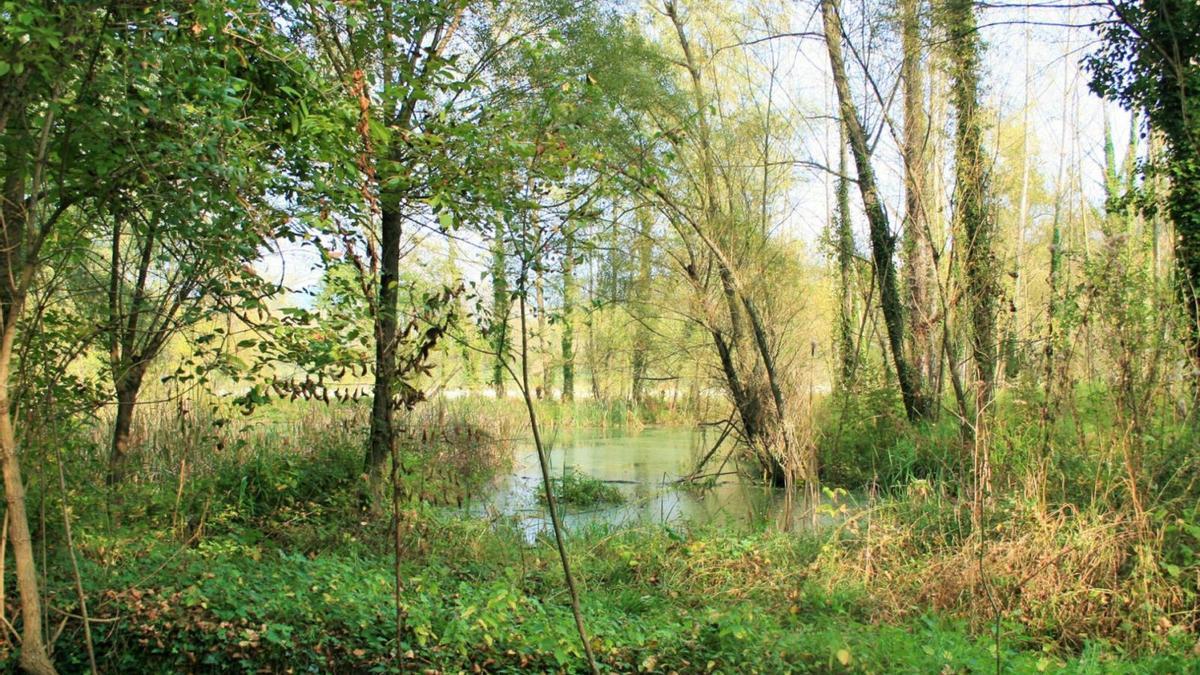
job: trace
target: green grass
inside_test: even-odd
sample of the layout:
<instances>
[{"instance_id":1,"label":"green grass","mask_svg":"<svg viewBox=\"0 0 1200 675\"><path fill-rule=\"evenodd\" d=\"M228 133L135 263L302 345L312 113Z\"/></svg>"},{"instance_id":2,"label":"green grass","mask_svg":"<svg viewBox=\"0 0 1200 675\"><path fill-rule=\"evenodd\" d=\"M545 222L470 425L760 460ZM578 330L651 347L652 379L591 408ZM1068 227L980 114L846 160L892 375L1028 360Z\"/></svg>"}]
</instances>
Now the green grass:
<instances>
[{"instance_id":1,"label":"green grass","mask_svg":"<svg viewBox=\"0 0 1200 675\"><path fill-rule=\"evenodd\" d=\"M620 504L625 502L624 494L617 488L603 481L582 473L572 467L565 467L561 478L551 478L551 488L558 503L581 507ZM538 492L540 502L545 503L545 492Z\"/></svg>"},{"instance_id":2,"label":"green grass","mask_svg":"<svg viewBox=\"0 0 1200 675\"><path fill-rule=\"evenodd\" d=\"M1200 531L1193 488L1161 480L1143 527L1107 505L1111 494L1080 508L1039 507L1008 489L989 514L984 547L971 537L968 512L954 482L942 479L936 458L954 429L904 432L877 418L856 421L844 430L847 447L889 461L891 482L868 514L821 533L783 533L751 528L579 528L568 540L585 616L602 669L611 672L994 673L998 653L1002 672L1195 673ZM182 491L172 467L205 453L204 447L175 448L122 490L119 521L110 520L102 493L89 487L104 453L86 443L62 439L73 522L74 537L100 664L104 672L395 672L400 653L408 671L583 672L584 663L553 543L544 537L531 544L511 520L463 519L433 505L486 450L469 431L407 446L400 596L406 622L396 643L391 518L387 511L362 509L361 436L333 418L289 431L225 437L226 450L188 464ZM54 655L62 673L86 669L83 634L61 519L55 463L49 461L46 484L33 474L29 503L44 505L47 585L55 631L66 616ZM1114 469L1095 448L1064 445L1055 462L1057 500L1080 493L1084 480L1072 467L1109 478ZM562 502L585 506L619 493L612 486L572 471L555 484ZM1173 431L1143 456L1146 475L1187 464L1187 435ZM470 407L430 412L425 429L471 427L487 413ZM1014 442L1021 430L1008 425L997 482L1017 474L1027 448ZM0 641L0 669L13 670L17 645ZM997 650L996 616L983 593L990 588L1000 607ZM831 467L853 467L848 455L834 455ZM1132 535L1150 527L1149 543ZM987 571L986 590L974 573ZM6 597L16 597L10 574Z\"/></svg>"},{"instance_id":3,"label":"green grass","mask_svg":"<svg viewBox=\"0 0 1200 675\"><path fill-rule=\"evenodd\" d=\"M582 606L601 666L615 672L994 672L995 644L988 634L972 634L964 623L922 613L897 624L872 621L870 599L851 587L830 591L817 582L821 540L763 533L651 530L622 532L590 531L570 541L582 590ZM283 541L260 538L255 530L234 526L190 545L137 528L113 536L85 535L81 544L92 615L105 621L95 633L101 663L107 672L176 672L180 670L395 672L392 561L376 527L345 524L346 545L305 556ZM552 545L544 540L527 547L516 533L474 521L432 519L423 521L402 564L405 624L400 645L410 667L456 672L479 668L491 672L581 672L585 667ZM1186 672L1185 645L1154 655L1130 658L1098 642L1077 653L1063 653L1036 643L1014 626L1005 626L999 650L1004 672ZM58 644L57 659L64 672L80 671L86 664L79 625L71 623ZM55 579L57 607L74 613L67 579Z\"/></svg>"}]
</instances>

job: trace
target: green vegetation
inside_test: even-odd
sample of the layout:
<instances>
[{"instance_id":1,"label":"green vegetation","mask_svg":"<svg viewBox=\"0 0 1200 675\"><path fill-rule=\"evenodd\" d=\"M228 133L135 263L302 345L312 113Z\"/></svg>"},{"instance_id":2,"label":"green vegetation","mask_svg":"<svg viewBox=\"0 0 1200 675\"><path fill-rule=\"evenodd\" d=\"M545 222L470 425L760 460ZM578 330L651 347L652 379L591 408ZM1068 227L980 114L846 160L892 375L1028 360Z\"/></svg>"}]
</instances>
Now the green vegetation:
<instances>
[{"instance_id":1,"label":"green vegetation","mask_svg":"<svg viewBox=\"0 0 1200 675\"><path fill-rule=\"evenodd\" d=\"M997 625L1004 672L1187 672L1196 642L1187 622L1197 603L1189 582L1200 572L1200 535L1194 485L1161 472L1194 465L1190 430L1179 428L1144 467L1162 488L1145 524L1126 519L1119 494L1089 495L1089 485L1112 483L1104 446L1064 446L1053 471L1067 480L1049 486L1044 504L1015 492L989 509L985 539L972 534L970 507L931 457L954 440L955 429L906 431L899 400L891 399L895 425L869 420L845 425L840 448L895 462L892 472L874 472L880 492L826 530L786 533L766 522L742 527L695 524L614 529L602 525L573 530L570 546L598 662L613 671L684 672L980 672L994 669ZM551 538L529 540L514 521L471 519L454 509L457 499L503 468L495 429L475 429L480 403L443 402L407 419L401 554L402 660L395 657L393 520L361 503L362 406L300 402L262 408L249 418L195 418L155 430L155 454L135 456L140 466L157 467L123 489L122 522L112 522L103 494L86 488L69 491L75 553L96 627L95 654L103 671L294 669L398 671L405 668L510 672L583 669L572 617L563 597ZM47 520L49 594L67 618L80 612L62 522ZM105 460L102 438L66 437L63 469L67 485L83 485ZM598 507L613 487L569 469L552 484L561 503ZM55 652L56 664L67 672L87 667L80 622L67 621ZM855 485L865 473L838 473L850 463L831 449L823 453L829 484ZM1019 479L1029 458L1018 445L998 460L999 480ZM1077 423L1103 433L1105 398L1096 393L1093 413ZM29 498L53 505L63 498L54 484ZM468 465L478 478L468 484L458 474ZM1156 533L1150 545L1138 531L1143 526ZM438 438L437 429L465 430Z\"/></svg>"},{"instance_id":2,"label":"green vegetation","mask_svg":"<svg viewBox=\"0 0 1200 675\"><path fill-rule=\"evenodd\" d=\"M298 669L399 671L402 667L504 672L580 670L580 650L569 610L562 601L552 542L542 537L530 543L506 524L461 518L429 506L418 506L405 524L401 559L404 660L395 659L390 520L359 511L355 482L339 469L357 458L359 443L314 449L298 469L294 453L256 448L250 471L223 462L189 483L181 512L200 514L197 520L177 518L174 477L143 485L127 505L127 523L117 528L106 522L104 505L73 493L76 544L92 615L99 618L95 651L104 671L174 672L182 670ZM597 657L606 668L624 672L859 672L992 671L995 655L989 610L973 602L977 563L963 528L970 515L936 491L916 493L907 498L883 500L834 531L806 534L704 528L587 529L571 540ZM1001 627L1000 655L1008 672L1187 672L1180 659L1194 644L1191 634L1177 630L1137 631L1144 603L1161 602L1171 591L1137 560L1121 562L1120 525L1095 515L1041 519L1025 505L1011 503L994 517L1005 526L985 564L1006 570L991 589L1008 613ZM78 623L70 622L55 657L63 670L83 669L88 664ZM77 614L70 575L49 578L48 588L62 612ZM77 460L64 468L71 479L95 469ZM1182 549L1200 542L1195 532L1172 543ZM1089 588L1103 588L1118 603L1089 594ZM69 569L65 560L51 560L54 569Z\"/></svg>"},{"instance_id":3,"label":"green vegetation","mask_svg":"<svg viewBox=\"0 0 1200 675\"><path fill-rule=\"evenodd\" d=\"M0 671L57 672L1193 672L1200 657L1200 12L1195 0L1124 0L1020 6L964 0L487 0L73 0L0 0Z\"/></svg>"},{"instance_id":4,"label":"green vegetation","mask_svg":"<svg viewBox=\"0 0 1200 675\"><path fill-rule=\"evenodd\" d=\"M551 488L556 501L562 504L581 507L618 504L624 503L625 497L619 489L601 480L582 473L572 467L564 467L561 477L552 479ZM539 500L544 503L546 499L545 492L539 492Z\"/></svg>"}]
</instances>

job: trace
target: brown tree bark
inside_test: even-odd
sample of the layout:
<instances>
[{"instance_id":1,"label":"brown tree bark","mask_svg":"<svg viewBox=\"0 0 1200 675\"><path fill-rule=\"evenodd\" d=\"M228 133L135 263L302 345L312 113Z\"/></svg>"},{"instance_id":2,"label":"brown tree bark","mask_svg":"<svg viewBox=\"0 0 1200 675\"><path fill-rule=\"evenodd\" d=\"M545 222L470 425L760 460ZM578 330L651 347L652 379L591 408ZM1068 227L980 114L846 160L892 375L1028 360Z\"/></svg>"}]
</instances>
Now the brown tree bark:
<instances>
[{"instance_id":1,"label":"brown tree bark","mask_svg":"<svg viewBox=\"0 0 1200 675\"><path fill-rule=\"evenodd\" d=\"M0 468L3 472L6 502L9 519L9 537L15 563L18 593L20 598L22 623L20 665L26 672L38 674L54 673L55 669L48 656L43 636L41 602L34 559L34 553L26 508L25 492L17 450L15 432L10 411L9 383L12 347L15 336L15 317L10 308L6 318L14 321L5 321L5 329L0 337Z\"/></svg>"},{"instance_id":2,"label":"brown tree bark","mask_svg":"<svg viewBox=\"0 0 1200 675\"><path fill-rule=\"evenodd\" d=\"M132 425L135 408L146 369L145 364L139 364L119 379L116 386L117 407L110 447L109 469L106 483L111 487L123 481L127 469L131 438Z\"/></svg>"}]
</instances>

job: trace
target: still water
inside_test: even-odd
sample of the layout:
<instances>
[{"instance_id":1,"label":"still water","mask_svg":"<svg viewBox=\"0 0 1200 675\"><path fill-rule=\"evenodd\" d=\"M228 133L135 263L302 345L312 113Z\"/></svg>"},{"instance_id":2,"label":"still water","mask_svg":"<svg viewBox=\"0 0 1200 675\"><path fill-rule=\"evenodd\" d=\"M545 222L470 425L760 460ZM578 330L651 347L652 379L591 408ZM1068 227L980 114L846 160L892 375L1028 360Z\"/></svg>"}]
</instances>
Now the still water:
<instances>
[{"instance_id":1,"label":"still water","mask_svg":"<svg viewBox=\"0 0 1200 675\"><path fill-rule=\"evenodd\" d=\"M707 454L720 435L716 432L671 428L653 428L631 433L582 430L549 434L551 476L559 477L567 467L611 484L626 496L623 504L585 507L559 504L565 530L569 533L590 526L623 527L654 524L745 524L765 521L778 522L784 507L783 493L741 476L736 459L728 459L711 488L681 487L676 482L693 471L698 461ZM466 507L472 515L511 518L530 538L549 528L548 513L537 497L543 489L536 450L530 440L514 446L513 470L498 477ZM721 465L731 441L727 441L701 473L713 474ZM805 510L797 503L793 515L795 524L811 523L799 513Z\"/></svg>"}]
</instances>

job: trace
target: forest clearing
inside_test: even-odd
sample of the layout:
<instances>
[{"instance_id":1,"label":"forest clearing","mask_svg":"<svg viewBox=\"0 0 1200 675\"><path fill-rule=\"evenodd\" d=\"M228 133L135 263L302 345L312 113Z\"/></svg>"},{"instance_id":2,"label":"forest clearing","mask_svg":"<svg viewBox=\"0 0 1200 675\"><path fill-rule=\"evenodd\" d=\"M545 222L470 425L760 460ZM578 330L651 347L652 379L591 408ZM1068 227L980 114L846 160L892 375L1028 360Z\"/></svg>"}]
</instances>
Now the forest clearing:
<instances>
[{"instance_id":1,"label":"forest clearing","mask_svg":"<svg viewBox=\"0 0 1200 675\"><path fill-rule=\"evenodd\" d=\"M0 451L5 497L0 536L0 668L27 673L803 673L1200 673L1200 40L1200 6L1193 0L1038 2L779 0L1 0L0 13Z\"/></svg>"}]
</instances>

